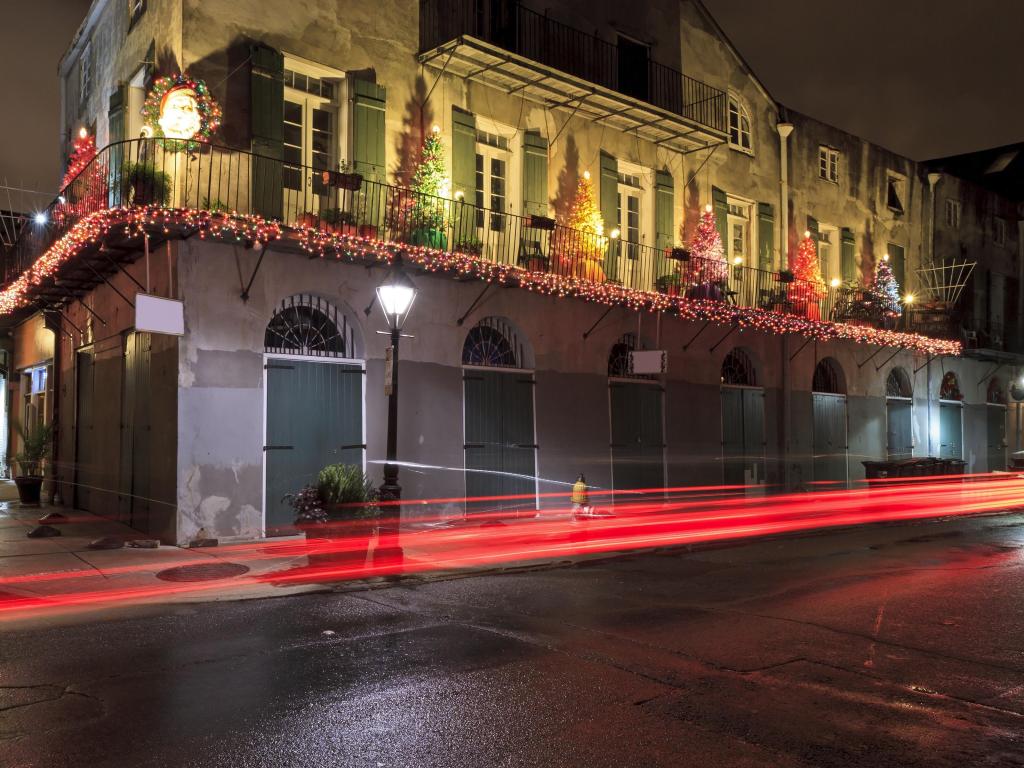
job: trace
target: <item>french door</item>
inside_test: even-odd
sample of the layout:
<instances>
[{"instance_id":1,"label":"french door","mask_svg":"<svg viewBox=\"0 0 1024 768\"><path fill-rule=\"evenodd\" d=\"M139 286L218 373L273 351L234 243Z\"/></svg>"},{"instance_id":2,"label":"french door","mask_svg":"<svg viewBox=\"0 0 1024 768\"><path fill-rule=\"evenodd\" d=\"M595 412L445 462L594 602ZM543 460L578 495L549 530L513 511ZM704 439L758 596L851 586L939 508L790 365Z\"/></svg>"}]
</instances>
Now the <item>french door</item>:
<instances>
[{"instance_id":1,"label":"french door","mask_svg":"<svg viewBox=\"0 0 1024 768\"><path fill-rule=\"evenodd\" d=\"M475 174L476 220L477 236L481 242L487 255L494 255L508 233L509 228L506 214L509 209L509 152L501 148L487 145L477 144Z\"/></svg>"},{"instance_id":2,"label":"french door","mask_svg":"<svg viewBox=\"0 0 1024 768\"><path fill-rule=\"evenodd\" d=\"M324 170L333 170L336 161L338 108L332 101L321 97L285 89L283 136L283 176L285 221L299 221L304 214L317 214L328 205L324 198L328 191L320 173Z\"/></svg>"}]
</instances>

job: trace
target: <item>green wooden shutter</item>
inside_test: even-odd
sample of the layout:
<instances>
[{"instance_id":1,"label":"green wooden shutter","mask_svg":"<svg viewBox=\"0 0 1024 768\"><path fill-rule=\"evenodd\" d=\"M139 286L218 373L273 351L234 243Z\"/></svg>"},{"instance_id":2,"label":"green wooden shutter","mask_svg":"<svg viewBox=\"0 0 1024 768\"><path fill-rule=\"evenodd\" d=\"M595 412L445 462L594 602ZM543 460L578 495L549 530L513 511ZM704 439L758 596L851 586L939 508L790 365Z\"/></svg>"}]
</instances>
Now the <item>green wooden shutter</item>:
<instances>
[{"instance_id":1,"label":"green wooden shutter","mask_svg":"<svg viewBox=\"0 0 1024 768\"><path fill-rule=\"evenodd\" d=\"M352 145L353 149L352 158L353 170L368 179L382 183L386 182L386 154L385 139L386 89L378 84L358 79L352 79Z\"/></svg>"},{"instance_id":2,"label":"green wooden shutter","mask_svg":"<svg viewBox=\"0 0 1024 768\"><path fill-rule=\"evenodd\" d=\"M760 269L768 271L773 270L774 238L774 209L771 203L758 203L758 265Z\"/></svg>"},{"instance_id":3,"label":"green wooden shutter","mask_svg":"<svg viewBox=\"0 0 1024 768\"><path fill-rule=\"evenodd\" d=\"M656 279L670 273L669 263L665 256L665 251L673 246L675 241L674 234L674 186L673 177L667 171L655 171L655 225L656 237L655 242L656 250L653 277Z\"/></svg>"},{"instance_id":4,"label":"green wooden shutter","mask_svg":"<svg viewBox=\"0 0 1024 768\"><path fill-rule=\"evenodd\" d=\"M611 231L619 226L618 217L618 171L616 158L603 152L600 155L599 184L599 205L605 229L605 235L610 236ZM612 281L618 280L618 267L621 239L609 239L604 266L605 278Z\"/></svg>"},{"instance_id":5,"label":"green wooden shutter","mask_svg":"<svg viewBox=\"0 0 1024 768\"><path fill-rule=\"evenodd\" d=\"M524 160L523 171L523 210L525 215L548 216L548 141L536 131L525 131L523 139L523 156Z\"/></svg>"},{"instance_id":6,"label":"green wooden shutter","mask_svg":"<svg viewBox=\"0 0 1024 768\"><path fill-rule=\"evenodd\" d=\"M818 221L814 218L808 215L807 220L807 229L815 245L816 254L818 254L819 234L819 230Z\"/></svg>"},{"instance_id":7,"label":"green wooden shutter","mask_svg":"<svg viewBox=\"0 0 1024 768\"><path fill-rule=\"evenodd\" d=\"M901 294L906 292L906 287L904 282L905 276L905 250L903 246L892 243L888 243L889 265L898 284Z\"/></svg>"},{"instance_id":8,"label":"green wooden shutter","mask_svg":"<svg viewBox=\"0 0 1024 768\"><path fill-rule=\"evenodd\" d=\"M716 187L712 187L712 199L713 209L716 219L716 227L719 233L724 248L728 251L728 209L727 196L725 191Z\"/></svg>"},{"instance_id":9,"label":"green wooden shutter","mask_svg":"<svg viewBox=\"0 0 1024 768\"><path fill-rule=\"evenodd\" d=\"M110 96L108 116L109 120L109 139L108 143L112 144L121 141L125 138L124 134L125 128L124 112L125 100L125 85L120 83Z\"/></svg>"},{"instance_id":10,"label":"green wooden shutter","mask_svg":"<svg viewBox=\"0 0 1024 768\"><path fill-rule=\"evenodd\" d=\"M841 239L841 269L842 279L846 282L851 283L856 281L855 246L855 239L852 231L848 228L842 228L840 237Z\"/></svg>"},{"instance_id":11,"label":"green wooden shutter","mask_svg":"<svg viewBox=\"0 0 1024 768\"><path fill-rule=\"evenodd\" d=\"M452 195L461 192L465 200L474 201L476 189L476 134L475 115L457 107L452 107Z\"/></svg>"},{"instance_id":12,"label":"green wooden shutter","mask_svg":"<svg viewBox=\"0 0 1024 768\"><path fill-rule=\"evenodd\" d=\"M125 84L120 84L110 96L108 116L108 125L109 163L108 171L110 178L110 182L108 186L110 204L115 206L121 187L120 182L121 170L124 160L124 145L119 143L125 139L125 104L126 88Z\"/></svg>"},{"instance_id":13,"label":"green wooden shutter","mask_svg":"<svg viewBox=\"0 0 1024 768\"><path fill-rule=\"evenodd\" d=\"M283 185L281 160L283 156L283 108L284 104L283 85L284 58L282 53L262 44L253 44L250 49L251 73L251 114L252 152L257 156L252 159L252 211L268 218L281 219L283 208Z\"/></svg>"}]
</instances>

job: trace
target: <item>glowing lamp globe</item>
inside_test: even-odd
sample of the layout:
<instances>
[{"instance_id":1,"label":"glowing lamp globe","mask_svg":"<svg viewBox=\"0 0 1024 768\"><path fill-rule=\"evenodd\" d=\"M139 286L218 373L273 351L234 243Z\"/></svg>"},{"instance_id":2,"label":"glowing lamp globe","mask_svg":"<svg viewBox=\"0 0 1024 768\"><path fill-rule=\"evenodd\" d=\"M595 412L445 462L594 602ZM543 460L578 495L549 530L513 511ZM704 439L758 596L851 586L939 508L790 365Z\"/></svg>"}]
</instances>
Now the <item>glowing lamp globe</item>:
<instances>
[{"instance_id":1,"label":"glowing lamp globe","mask_svg":"<svg viewBox=\"0 0 1024 768\"><path fill-rule=\"evenodd\" d=\"M882 256L883 261L888 262L890 258L888 253L885 254L883 254L883 258Z\"/></svg>"},{"instance_id":2,"label":"glowing lamp globe","mask_svg":"<svg viewBox=\"0 0 1024 768\"><path fill-rule=\"evenodd\" d=\"M379 303L391 330L401 330L415 300L418 290L409 276L405 273L400 256L396 258L390 273L383 283L377 287L376 291Z\"/></svg>"},{"instance_id":3,"label":"glowing lamp globe","mask_svg":"<svg viewBox=\"0 0 1024 768\"><path fill-rule=\"evenodd\" d=\"M830 282L831 287L835 288L839 286L841 282L839 278L832 278Z\"/></svg>"},{"instance_id":4,"label":"glowing lamp globe","mask_svg":"<svg viewBox=\"0 0 1024 768\"><path fill-rule=\"evenodd\" d=\"M201 127L201 118L198 106L197 94L192 88L181 86L169 90L163 97L160 108L159 124L164 136L174 139L191 139L198 133Z\"/></svg>"},{"instance_id":5,"label":"glowing lamp globe","mask_svg":"<svg viewBox=\"0 0 1024 768\"><path fill-rule=\"evenodd\" d=\"M584 179L589 180L591 176L589 171L584 171L583 176Z\"/></svg>"},{"instance_id":6,"label":"glowing lamp globe","mask_svg":"<svg viewBox=\"0 0 1024 768\"><path fill-rule=\"evenodd\" d=\"M710 214L713 210L713 209L712 205L710 203L705 205L705 212Z\"/></svg>"}]
</instances>

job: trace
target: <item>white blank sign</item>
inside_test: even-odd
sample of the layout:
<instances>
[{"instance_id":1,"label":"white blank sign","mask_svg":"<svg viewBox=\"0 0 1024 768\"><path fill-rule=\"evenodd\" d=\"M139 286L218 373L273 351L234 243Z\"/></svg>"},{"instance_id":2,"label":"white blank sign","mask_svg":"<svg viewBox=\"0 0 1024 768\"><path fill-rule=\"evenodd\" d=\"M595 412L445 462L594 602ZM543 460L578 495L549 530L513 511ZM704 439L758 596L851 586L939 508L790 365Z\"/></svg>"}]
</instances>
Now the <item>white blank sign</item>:
<instances>
[{"instance_id":1,"label":"white blank sign","mask_svg":"<svg viewBox=\"0 0 1024 768\"><path fill-rule=\"evenodd\" d=\"M139 293L135 300L135 327L137 331L184 336L184 323L183 302L165 298Z\"/></svg>"},{"instance_id":2,"label":"white blank sign","mask_svg":"<svg viewBox=\"0 0 1024 768\"><path fill-rule=\"evenodd\" d=\"M645 351L633 351L629 353L629 371L633 374L658 374L665 373L667 369L667 352L663 350L649 350Z\"/></svg>"}]
</instances>

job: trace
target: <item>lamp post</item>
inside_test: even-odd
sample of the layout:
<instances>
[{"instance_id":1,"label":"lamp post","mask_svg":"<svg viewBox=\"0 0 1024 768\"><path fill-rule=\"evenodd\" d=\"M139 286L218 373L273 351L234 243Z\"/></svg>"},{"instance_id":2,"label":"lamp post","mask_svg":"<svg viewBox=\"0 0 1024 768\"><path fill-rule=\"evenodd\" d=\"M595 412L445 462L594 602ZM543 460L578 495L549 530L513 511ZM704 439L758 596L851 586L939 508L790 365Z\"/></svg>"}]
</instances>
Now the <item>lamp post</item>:
<instances>
[{"instance_id":1,"label":"lamp post","mask_svg":"<svg viewBox=\"0 0 1024 768\"><path fill-rule=\"evenodd\" d=\"M401 489L398 483L397 449L398 391L398 376L399 346L402 328L418 292L415 285L404 269L401 251L395 255L389 275L376 290L379 303L384 313L390 330L391 344L387 351L385 371L385 392L388 396L388 424L386 462L384 469L384 482L380 489L381 501L400 501Z\"/></svg>"}]
</instances>

